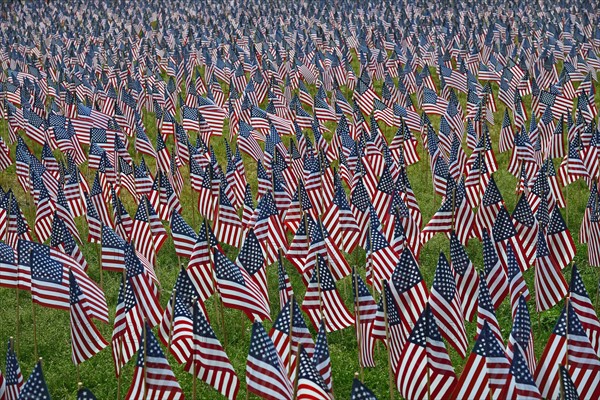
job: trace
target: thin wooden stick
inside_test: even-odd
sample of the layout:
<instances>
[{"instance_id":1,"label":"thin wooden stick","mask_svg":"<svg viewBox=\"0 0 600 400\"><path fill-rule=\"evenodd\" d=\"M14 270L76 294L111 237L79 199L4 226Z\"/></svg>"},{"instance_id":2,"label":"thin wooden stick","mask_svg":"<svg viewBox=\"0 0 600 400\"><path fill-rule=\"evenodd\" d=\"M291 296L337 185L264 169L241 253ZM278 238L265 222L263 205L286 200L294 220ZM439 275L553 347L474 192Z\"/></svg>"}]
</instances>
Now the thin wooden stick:
<instances>
[{"instance_id":1,"label":"thin wooden stick","mask_svg":"<svg viewBox=\"0 0 600 400\"><path fill-rule=\"evenodd\" d=\"M147 398L148 389L147 378L147 346L148 342L147 337L148 332L147 331L147 322L145 318L144 317L143 324L143 336L144 344L143 342L144 349L143 358L144 356L143 365L143 390L144 396L143 394L143 399Z\"/></svg>"},{"instance_id":2,"label":"thin wooden stick","mask_svg":"<svg viewBox=\"0 0 600 400\"><path fill-rule=\"evenodd\" d=\"M358 292L358 278L356 272L356 267L353 267L353 271L352 271L354 283L354 298L356 321L356 334L358 349L358 356L360 371L361 380L364 379L364 368L361 355L362 338L362 334L360 324L360 308Z\"/></svg>"},{"instance_id":3,"label":"thin wooden stick","mask_svg":"<svg viewBox=\"0 0 600 400\"><path fill-rule=\"evenodd\" d=\"M176 295L176 288L174 288L171 295L172 296L171 305L171 313L170 318L169 333L167 351L167 353L170 353L171 343L172 345L173 325L175 311Z\"/></svg>"},{"instance_id":4,"label":"thin wooden stick","mask_svg":"<svg viewBox=\"0 0 600 400\"><path fill-rule=\"evenodd\" d=\"M197 388L197 379L195 353L196 355L196 341L197 340L193 339L193 346L192 367L193 389L192 400L196 400ZM193 302L194 306L192 310L192 318L195 325L196 315L196 311L197 307L196 303L197 299L195 298L194 297Z\"/></svg>"},{"instance_id":5,"label":"thin wooden stick","mask_svg":"<svg viewBox=\"0 0 600 400\"><path fill-rule=\"evenodd\" d=\"M103 225L101 222L100 237L100 244L98 254L99 269L100 279L100 288L103 289L103 277L102 258L102 247L103 229Z\"/></svg>"},{"instance_id":6,"label":"thin wooden stick","mask_svg":"<svg viewBox=\"0 0 600 400\"><path fill-rule=\"evenodd\" d=\"M303 348L303 347L302 343L301 345L300 343L298 351L298 356L296 359L296 371L297 371L296 375L294 379L294 390L293 399L295 400L297 399L298 383L298 379L299 375L298 370L299 372L300 355Z\"/></svg>"},{"instance_id":7,"label":"thin wooden stick","mask_svg":"<svg viewBox=\"0 0 600 400\"><path fill-rule=\"evenodd\" d=\"M289 371L291 377L292 368L293 350L293 329L294 307L294 301L295 301L294 297L291 297L290 302L289 311L290 315L289 334L289 366L290 370ZM299 359L299 355L298 353L298 357Z\"/></svg>"},{"instance_id":8,"label":"thin wooden stick","mask_svg":"<svg viewBox=\"0 0 600 400\"><path fill-rule=\"evenodd\" d=\"M388 368L389 382L390 400L394 400L395 393L394 392L394 375L392 363L391 348L389 326L387 306L386 291L385 289L387 284L385 278L382 282L382 292L383 300L382 302L384 310L384 317L385 329L388 357Z\"/></svg>"}]
</instances>

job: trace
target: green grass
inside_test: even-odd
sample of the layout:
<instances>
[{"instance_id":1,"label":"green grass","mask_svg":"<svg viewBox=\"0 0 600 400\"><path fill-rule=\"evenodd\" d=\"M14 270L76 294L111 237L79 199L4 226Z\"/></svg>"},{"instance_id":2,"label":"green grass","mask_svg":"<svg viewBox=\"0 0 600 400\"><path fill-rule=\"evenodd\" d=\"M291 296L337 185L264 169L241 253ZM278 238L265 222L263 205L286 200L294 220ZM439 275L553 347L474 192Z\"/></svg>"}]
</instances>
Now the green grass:
<instances>
[{"instance_id":1,"label":"green grass","mask_svg":"<svg viewBox=\"0 0 600 400\"><path fill-rule=\"evenodd\" d=\"M69 313L36 306L37 353L44 359L44 372L53 399L74 399L78 380L93 390L99 399L116 399L118 387L109 347L76 369L71 361ZM239 397L246 397L244 373L249 344L251 324L240 311L223 309L225 324L221 326L216 302L211 298L207 303L207 309L217 336L222 342L241 381ZM333 371L334 394L339 398L348 398L354 373L358 371L357 346L354 329L328 334ZM35 363L32 302L29 293L21 291L19 295L19 317L18 356L24 376L28 377ZM408 174L419 203L425 221L429 220L441 204L441 197L433 194L427 161L423 147L419 145L420 162L408 168ZM500 170L494 174L510 212L514 209L517 198L513 193L517 180L506 171L509 159L509 153L500 154L498 150L499 133L505 106L498 101L499 109L495 116L495 125L489 127ZM579 181L569 187L567 210L562 210L574 239L578 244L578 234L589 191L583 182ZM364 371L364 381L381 399L389 397L387 355L380 342L375 351L376 367ZM16 290L0 288L0 340L6 342L10 336L16 336ZM536 353L539 357L559 314L562 304L538 316L532 299L529 304L534 330ZM178 273L178 261L170 238L158 254L156 272L164 289L171 289ZM438 235L424 246L420 260L421 269L428 286L431 286L439 251L449 254L448 241L444 236ZM15 166L0 174L0 184L5 190L12 189L30 225L34 223L35 207L16 181ZM120 274L103 272L104 289L110 312L111 324L96 324L104 337L110 340L119 284ZM578 245L575 259L593 302L597 294L598 273L587 264L587 246ZM201 225L199 215L193 215L195 194L192 198L187 167L181 169L186 184L181 195L184 217L197 231ZM88 274L99 283L99 244L84 243L81 249L90 265ZM192 378L169 354L168 359L187 397L192 399ZM273 320L279 308L277 290L277 269L271 266L267 269ZM497 312L503 335L507 339L511 328L510 306L507 298ZM291 265L285 263L298 301L303 299L305 289L300 277ZM482 269L481 243L472 239L466 249L478 271ZM352 294L350 277L338 282L338 288L348 308L352 311ZM250 157L243 155L248 179L256 195L256 165ZM130 361L125 368L120 383L122 397L131 383L134 361ZM212 399L220 396L210 387L199 381L197 399ZM151 139L156 136L156 125L153 113L144 113L144 123ZM212 140L219 162L224 163L225 152L221 137ZM458 375L466 362L450 347L449 352ZM124 191L123 200L130 215L135 213L135 205L131 196ZM75 220L82 238L87 238L87 226L83 216ZM357 255L358 265L364 275L364 252L348 257L353 265ZM468 322L467 331L471 347L477 323ZM389 142L396 131L392 127L380 125ZM529 288L533 292L533 268L524 274ZM238 250L225 245L229 258L234 259ZM27 141L29 145L39 158L41 146ZM169 293L164 293L160 299L164 307L169 298ZM6 124L2 122L0 132L7 139ZM0 345L0 357L4 359L6 347ZM565 277L570 280L570 266L564 270ZM432 118L434 126L438 128L439 118ZM459 96L464 109L465 95ZM376 82L376 90L380 91L382 83ZM147 160L153 171L153 160ZM270 329L270 322L265 322L265 328ZM328 124L329 129L335 128L335 124ZM94 178L91 170L87 179ZM331 134L326 134L326 139L331 139ZM555 159L557 169L560 161ZM228 132L227 123L223 132Z\"/></svg>"}]
</instances>

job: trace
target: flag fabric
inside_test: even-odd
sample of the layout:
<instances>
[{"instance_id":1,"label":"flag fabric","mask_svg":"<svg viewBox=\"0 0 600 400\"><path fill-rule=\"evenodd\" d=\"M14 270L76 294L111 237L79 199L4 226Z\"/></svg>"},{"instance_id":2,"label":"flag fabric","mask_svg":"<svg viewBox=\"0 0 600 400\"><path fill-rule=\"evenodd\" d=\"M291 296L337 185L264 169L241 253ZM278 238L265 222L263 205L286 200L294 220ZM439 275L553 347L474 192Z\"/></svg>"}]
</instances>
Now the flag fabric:
<instances>
[{"instance_id":1,"label":"flag fabric","mask_svg":"<svg viewBox=\"0 0 600 400\"><path fill-rule=\"evenodd\" d=\"M455 348L461 357L465 357L467 349L468 343L462 310L460 297L457 291L456 283L449 264L443 252L440 252L429 300L429 304L432 312L436 319L437 325L440 330L441 335Z\"/></svg>"},{"instance_id":2,"label":"flag fabric","mask_svg":"<svg viewBox=\"0 0 600 400\"><path fill-rule=\"evenodd\" d=\"M477 308L477 299L479 288L479 277L473 265L466 252L466 250L459 240L454 230L450 237L450 248L451 266L456 282L456 288L460 298L460 302L465 320L469 321L473 319Z\"/></svg>"},{"instance_id":3,"label":"flag fabric","mask_svg":"<svg viewBox=\"0 0 600 400\"><path fill-rule=\"evenodd\" d=\"M213 251L214 257L214 267L216 284L222 301L225 306L241 310L253 321L255 315L262 320L266 319L270 319L270 309L260 289L245 270L229 260L220 250L216 249Z\"/></svg>"},{"instance_id":4,"label":"flag fabric","mask_svg":"<svg viewBox=\"0 0 600 400\"><path fill-rule=\"evenodd\" d=\"M278 400L283 399L292 400L294 388L276 351L272 341L267 334L262 325L259 321L254 321L252 328L252 334L250 340L250 346L246 366L246 376L247 390L252 393L264 399Z\"/></svg>"},{"instance_id":5,"label":"flag fabric","mask_svg":"<svg viewBox=\"0 0 600 400\"><path fill-rule=\"evenodd\" d=\"M296 398L303 400L313 399L314 400L329 400L331 397L321 375L314 365L307 352L301 346L299 353L299 369L297 381Z\"/></svg>"},{"instance_id":6,"label":"flag fabric","mask_svg":"<svg viewBox=\"0 0 600 400\"><path fill-rule=\"evenodd\" d=\"M212 386L224 396L230 399L236 399L239 388L239 380L222 346L199 304L195 302L191 314L186 305L182 312L187 312L189 319L193 320L193 338L191 354L186 363L185 368L189 373L194 374L201 380Z\"/></svg>"},{"instance_id":7,"label":"flag fabric","mask_svg":"<svg viewBox=\"0 0 600 400\"><path fill-rule=\"evenodd\" d=\"M569 303L573 308L586 332L592 346L598 355L600 348L600 323L582 279L577 266L574 264L572 268L570 285L569 290Z\"/></svg>"},{"instance_id":8,"label":"flag fabric","mask_svg":"<svg viewBox=\"0 0 600 400\"><path fill-rule=\"evenodd\" d=\"M308 315L314 327L318 327L322 318L324 318L328 333L329 332L345 329L353 324L353 317L347 309L336 287L334 279L329 269L325 260L321 255L317 255L317 261L314 267L306 293L302 304L302 308Z\"/></svg>"},{"instance_id":9,"label":"flag fabric","mask_svg":"<svg viewBox=\"0 0 600 400\"><path fill-rule=\"evenodd\" d=\"M319 325L312 361L316 369L319 373L328 391L332 391L332 370L329 347L327 336L326 323L325 319L322 319Z\"/></svg>"},{"instance_id":10,"label":"flag fabric","mask_svg":"<svg viewBox=\"0 0 600 400\"><path fill-rule=\"evenodd\" d=\"M9 339L6 357L6 378L5 385L6 383L5 398L7 400L18 400L21 391L23 387L23 378L19 364L17 360L12 341Z\"/></svg>"},{"instance_id":11,"label":"flag fabric","mask_svg":"<svg viewBox=\"0 0 600 400\"><path fill-rule=\"evenodd\" d=\"M536 368L536 360L534 351L533 334L528 308L523 295L519 297L517 308L514 319L506 350L507 358L512 361L515 353L519 351L532 376L535 372Z\"/></svg>"},{"instance_id":12,"label":"flag fabric","mask_svg":"<svg viewBox=\"0 0 600 400\"><path fill-rule=\"evenodd\" d=\"M352 275L352 284L354 296L354 308L356 335L358 340L359 356L360 365L364 367L375 367L374 356L375 339L372 333L377 310L377 305L363 280L357 273L354 267Z\"/></svg>"},{"instance_id":13,"label":"flag fabric","mask_svg":"<svg viewBox=\"0 0 600 400\"><path fill-rule=\"evenodd\" d=\"M81 387L78 391L77 394L77 400L97 400L95 396L90 389Z\"/></svg>"},{"instance_id":14,"label":"flag fabric","mask_svg":"<svg viewBox=\"0 0 600 400\"><path fill-rule=\"evenodd\" d=\"M403 397L413 399L428 398L445 398L451 394L455 388L456 376L433 314L427 305L414 327L403 348L396 373L396 384Z\"/></svg>"},{"instance_id":15,"label":"flag fabric","mask_svg":"<svg viewBox=\"0 0 600 400\"><path fill-rule=\"evenodd\" d=\"M93 323L89 314L88 308L83 297L83 293L79 287L73 273L69 270L70 300L70 316L71 336L72 358L73 363L77 365L89 359L106 347L108 344Z\"/></svg>"},{"instance_id":16,"label":"flag fabric","mask_svg":"<svg viewBox=\"0 0 600 400\"><path fill-rule=\"evenodd\" d=\"M523 351L520 347L517 347L509 369L509 376L505 385L499 393L500 398L513 400L526 398L527 399L542 399L542 397L529 370Z\"/></svg>"},{"instance_id":17,"label":"flag fabric","mask_svg":"<svg viewBox=\"0 0 600 400\"><path fill-rule=\"evenodd\" d=\"M377 399L373 392L368 388L358 379L356 375L354 376L350 398L352 400L377 400Z\"/></svg>"},{"instance_id":18,"label":"flag fabric","mask_svg":"<svg viewBox=\"0 0 600 400\"><path fill-rule=\"evenodd\" d=\"M42 361L39 359L31 374L23 386L19 394L18 399L23 400L49 399L51 398L49 392L44 376L42 369Z\"/></svg>"},{"instance_id":19,"label":"flag fabric","mask_svg":"<svg viewBox=\"0 0 600 400\"><path fill-rule=\"evenodd\" d=\"M137 355L137 360L133 376L131 385L125 399L157 399L174 400L183 398L183 392L162 350L158 341L152 332L150 326L146 324L143 328Z\"/></svg>"},{"instance_id":20,"label":"flag fabric","mask_svg":"<svg viewBox=\"0 0 600 400\"><path fill-rule=\"evenodd\" d=\"M494 392L500 391L507 381L510 367L503 348L502 343L497 340L495 334L491 329L486 320L478 335L474 346L469 356L454 390L452 397L457 398L482 399L480 400L488 399L493 396Z\"/></svg>"}]
</instances>

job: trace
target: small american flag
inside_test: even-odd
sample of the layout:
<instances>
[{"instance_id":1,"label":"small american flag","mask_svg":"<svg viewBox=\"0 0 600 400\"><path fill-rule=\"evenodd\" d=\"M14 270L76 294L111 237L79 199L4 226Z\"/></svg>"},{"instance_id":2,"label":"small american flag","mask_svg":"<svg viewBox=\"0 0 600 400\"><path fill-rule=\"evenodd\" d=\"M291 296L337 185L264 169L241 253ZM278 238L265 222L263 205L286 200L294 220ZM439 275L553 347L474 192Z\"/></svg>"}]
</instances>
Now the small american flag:
<instances>
[{"instance_id":1,"label":"small american flag","mask_svg":"<svg viewBox=\"0 0 600 400\"><path fill-rule=\"evenodd\" d=\"M13 342L9 339L7 352L6 357L6 389L5 394L6 400L17 400L23 386L23 378L19 364L17 360L13 345Z\"/></svg>"},{"instance_id":2,"label":"small american flag","mask_svg":"<svg viewBox=\"0 0 600 400\"><path fill-rule=\"evenodd\" d=\"M239 380L220 342L216 336L201 307L196 303L193 307L193 343L192 352L186 363L185 368L187 372L194 374L200 379L213 387L224 396L230 399L236 399L239 388Z\"/></svg>"},{"instance_id":3,"label":"small american flag","mask_svg":"<svg viewBox=\"0 0 600 400\"><path fill-rule=\"evenodd\" d=\"M147 325L143 328L140 340L140 346L138 350L136 366L134 372L131 385L125 399L132 400L154 398L158 399L171 400L183 399L183 393L167 360L162 350L158 341L153 334L149 325Z\"/></svg>"},{"instance_id":4,"label":"small american flag","mask_svg":"<svg viewBox=\"0 0 600 400\"><path fill-rule=\"evenodd\" d=\"M441 334L458 352L463 358L466 354L468 343L462 310L460 297L457 291L456 283L449 264L443 252L441 251L435 273L429 301L432 313L436 318L438 326L441 328Z\"/></svg>"},{"instance_id":5,"label":"small american flag","mask_svg":"<svg viewBox=\"0 0 600 400\"><path fill-rule=\"evenodd\" d=\"M326 400L330 399L329 389L325 383L320 373L316 368L305 349L301 347L299 353L299 369L297 381L297 390L295 395L297 399L319 399Z\"/></svg>"},{"instance_id":6,"label":"small american flag","mask_svg":"<svg viewBox=\"0 0 600 400\"><path fill-rule=\"evenodd\" d=\"M576 265L574 264L572 269L570 286L569 291L569 302L575 311L591 343L597 354L599 353L600 347L600 323L582 279L582 278Z\"/></svg>"},{"instance_id":7,"label":"small american flag","mask_svg":"<svg viewBox=\"0 0 600 400\"><path fill-rule=\"evenodd\" d=\"M465 398L482 399L489 398L494 391L500 390L505 384L507 380L510 366L501 343L497 339L494 333L486 321L483 326L478 336L472 351L461 374L452 397L457 398Z\"/></svg>"},{"instance_id":8,"label":"small american flag","mask_svg":"<svg viewBox=\"0 0 600 400\"><path fill-rule=\"evenodd\" d=\"M214 249L214 268L217 287L224 305L228 307L241 310L252 320L254 315L262 320L266 319L270 319L270 310L269 305L262 294L260 289L245 270L229 260L220 250Z\"/></svg>"},{"instance_id":9,"label":"small american flag","mask_svg":"<svg viewBox=\"0 0 600 400\"><path fill-rule=\"evenodd\" d=\"M292 400L294 389L283 364L277 353L272 341L262 325L259 321L254 321L252 329L252 334L250 340L250 346L246 366L246 376L247 390L252 393L267 400Z\"/></svg>"},{"instance_id":10,"label":"small american flag","mask_svg":"<svg viewBox=\"0 0 600 400\"><path fill-rule=\"evenodd\" d=\"M42 361L38 359L38 361L27 381L25 383L18 397L19 400L27 400L50 399L50 395L46 383L42 369Z\"/></svg>"},{"instance_id":11,"label":"small american flag","mask_svg":"<svg viewBox=\"0 0 600 400\"><path fill-rule=\"evenodd\" d=\"M499 398L514 400L525 398L534 400L535 399L543 399L533 379L524 356L523 351L518 345L515 350L514 356L512 359L508 378L505 385L499 393Z\"/></svg>"},{"instance_id":12,"label":"small american flag","mask_svg":"<svg viewBox=\"0 0 600 400\"><path fill-rule=\"evenodd\" d=\"M401 394L406 398L443 398L451 393L454 389L456 378L451 362L431 309L428 304L419 318L406 342L401 355L396 374L397 384Z\"/></svg>"},{"instance_id":13,"label":"small american flag","mask_svg":"<svg viewBox=\"0 0 600 400\"><path fill-rule=\"evenodd\" d=\"M80 288L73 273L69 270L70 298L70 314L71 336L72 360L75 366L90 358L105 348L108 344L91 320L86 302L83 298L83 293Z\"/></svg>"}]
</instances>

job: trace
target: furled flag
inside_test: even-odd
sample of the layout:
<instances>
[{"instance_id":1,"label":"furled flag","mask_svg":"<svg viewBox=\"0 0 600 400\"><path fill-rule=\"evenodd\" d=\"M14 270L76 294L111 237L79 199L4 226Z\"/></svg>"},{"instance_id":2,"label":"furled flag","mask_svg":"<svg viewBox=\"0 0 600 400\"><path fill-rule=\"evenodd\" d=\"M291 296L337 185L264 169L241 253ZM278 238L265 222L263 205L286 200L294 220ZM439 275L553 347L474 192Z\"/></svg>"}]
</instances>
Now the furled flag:
<instances>
[{"instance_id":1,"label":"furled flag","mask_svg":"<svg viewBox=\"0 0 600 400\"><path fill-rule=\"evenodd\" d=\"M460 242L456 233L452 230L450 238L450 252L452 269L456 282L456 288L460 297L462 310L466 321L472 320L477 308L477 300L479 288L479 277L473 265L466 252L465 248Z\"/></svg>"},{"instance_id":2,"label":"furled flag","mask_svg":"<svg viewBox=\"0 0 600 400\"><path fill-rule=\"evenodd\" d=\"M32 400L45 399L50 400L50 396L48 388L43 374L42 367L42 362L41 357L37 363L28 379L25 383L18 397L19 400Z\"/></svg>"},{"instance_id":3,"label":"furled flag","mask_svg":"<svg viewBox=\"0 0 600 400\"><path fill-rule=\"evenodd\" d=\"M563 218L558 206L555 206L550 214L550 219L546 233L546 238L548 249L554 256L561 270L565 268L574 258L576 253L576 249L574 241L568 228Z\"/></svg>"},{"instance_id":4,"label":"furled flag","mask_svg":"<svg viewBox=\"0 0 600 400\"><path fill-rule=\"evenodd\" d=\"M128 279L123 277L120 286L115 315L114 326L112 336L112 351L116 376L120 375L121 369L131 358L139 347L139 340L143 327L143 316L134 292Z\"/></svg>"},{"instance_id":5,"label":"furled flag","mask_svg":"<svg viewBox=\"0 0 600 400\"><path fill-rule=\"evenodd\" d=\"M308 315L314 327L317 327L322 318L324 317L328 333L347 328L353 324L353 317L347 309L336 287L334 279L330 271L324 258L317 254L317 262L314 267L302 306L302 308Z\"/></svg>"},{"instance_id":6,"label":"furled flag","mask_svg":"<svg viewBox=\"0 0 600 400\"><path fill-rule=\"evenodd\" d=\"M428 304L414 327L403 348L398 366L395 372L397 388L404 398L411 399L419 399L426 398L439 399L446 398L455 388L456 376L445 346L434 317Z\"/></svg>"},{"instance_id":7,"label":"furled flag","mask_svg":"<svg viewBox=\"0 0 600 400\"><path fill-rule=\"evenodd\" d=\"M477 312L477 334L481 334L480 333L486 323L499 343L503 344L502 334L495 313L495 311L487 285L484 272L480 272Z\"/></svg>"},{"instance_id":8,"label":"furled flag","mask_svg":"<svg viewBox=\"0 0 600 400\"><path fill-rule=\"evenodd\" d=\"M239 380L222 346L199 304L195 302L192 312L193 316L188 317L193 320L193 340L191 357L189 357L185 366L186 371L196 376L200 379L213 387L224 396L230 399L236 399L239 388ZM189 315L189 311L186 306L185 310Z\"/></svg>"},{"instance_id":9,"label":"furled flag","mask_svg":"<svg viewBox=\"0 0 600 400\"><path fill-rule=\"evenodd\" d=\"M574 264L572 269L570 286L569 291L569 302L575 311L591 343L597 354L599 354L600 348L600 323L580 274L576 265Z\"/></svg>"},{"instance_id":10,"label":"furled flag","mask_svg":"<svg viewBox=\"0 0 600 400\"><path fill-rule=\"evenodd\" d=\"M276 351L272 341L267 334L260 321L254 321L252 329L252 334L250 340L250 346L246 366L246 375L247 391L267 400L292 400L294 388L287 374L284 366Z\"/></svg>"},{"instance_id":11,"label":"furled flag","mask_svg":"<svg viewBox=\"0 0 600 400\"><path fill-rule=\"evenodd\" d=\"M560 375L561 385L562 391L561 398L565 400L579 400L580 398L579 394L572 380L567 368L560 364Z\"/></svg>"},{"instance_id":12,"label":"furled flag","mask_svg":"<svg viewBox=\"0 0 600 400\"><path fill-rule=\"evenodd\" d=\"M294 294L289 277L284 266L281 254L278 258L277 267L278 265L278 287L279 297L280 311L288 301L292 298Z\"/></svg>"},{"instance_id":13,"label":"furled flag","mask_svg":"<svg viewBox=\"0 0 600 400\"><path fill-rule=\"evenodd\" d=\"M132 288L136 295L136 299L139 305L144 317L151 326L155 326L160 322L160 318L163 312L158 299L158 290L154 283L151 279L151 275L147 272L145 267L142 263L131 245L128 245L125 251L125 262L126 278L130 283Z\"/></svg>"},{"instance_id":14,"label":"furled flag","mask_svg":"<svg viewBox=\"0 0 600 400\"><path fill-rule=\"evenodd\" d=\"M72 271L69 271L70 297L70 315L71 337L72 359L73 363L77 365L97 354L109 344L106 341L93 323L89 314L88 307L83 297L83 293L79 287Z\"/></svg>"},{"instance_id":15,"label":"furled flag","mask_svg":"<svg viewBox=\"0 0 600 400\"><path fill-rule=\"evenodd\" d=\"M245 269L246 272L258 287L263 296L265 303L269 304L269 299L267 278L266 271L265 259L262 248L252 228L247 231L245 238L238 254L236 263ZM278 261L280 258L280 253L278 256Z\"/></svg>"},{"instance_id":16,"label":"furled flag","mask_svg":"<svg viewBox=\"0 0 600 400\"><path fill-rule=\"evenodd\" d=\"M432 288L430 294L429 303L432 312L435 317L442 336L456 349L460 356L464 358L466 354L468 343L459 293L457 291L456 283L449 264L443 252L440 252L439 258L434 277Z\"/></svg>"},{"instance_id":17,"label":"furled flag","mask_svg":"<svg viewBox=\"0 0 600 400\"><path fill-rule=\"evenodd\" d=\"M515 353L520 350L531 375L535 374L536 362L534 349L533 336L530 317L527 305L524 296L520 296L518 302L517 309L513 320L513 324L509 338L508 345L506 351L508 359L512 361Z\"/></svg>"},{"instance_id":18,"label":"furled flag","mask_svg":"<svg viewBox=\"0 0 600 400\"><path fill-rule=\"evenodd\" d=\"M8 347L6 355L6 383L5 400L17 400L23 386L23 378L18 361L17 360L12 339L10 339L8 343Z\"/></svg>"},{"instance_id":19,"label":"furled flag","mask_svg":"<svg viewBox=\"0 0 600 400\"><path fill-rule=\"evenodd\" d=\"M568 289L568 285L562 273L554 254L550 252L542 229L539 229L535 265L535 276L536 308L538 312L547 310L557 304L563 298L567 295Z\"/></svg>"},{"instance_id":20,"label":"furled flag","mask_svg":"<svg viewBox=\"0 0 600 400\"><path fill-rule=\"evenodd\" d=\"M494 398L493 393L499 391L505 384L508 377L510 365L507 359L502 345L497 339L486 321L485 321L458 381L452 397L458 399L468 398L474 400L482 400Z\"/></svg>"},{"instance_id":21,"label":"furled flag","mask_svg":"<svg viewBox=\"0 0 600 400\"><path fill-rule=\"evenodd\" d=\"M332 390L332 376L331 361L327 337L326 322L324 318L320 323L315 344L314 353L312 357L312 361L323 380L328 390Z\"/></svg>"},{"instance_id":22,"label":"furled flag","mask_svg":"<svg viewBox=\"0 0 600 400\"><path fill-rule=\"evenodd\" d=\"M377 311L377 305L363 280L357 273L355 268L353 268L352 279L352 284L354 296L354 308L356 333L358 341L359 353L359 361L361 366L366 367L375 367L375 362L373 356L374 351L375 339L372 333Z\"/></svg>"},{"instance_id":23,"label":"furled flag","mask_svg":"<svg viewBox=\"0 0 600 400\"><path fill-rule=\"evenodd\" d=\"M483 259L485 276L494 307L496 310L498 308L508 293L508 281L505 270L503 268L498 257L498 255L487 230L483 230Z\"/></svg>"},{"instance_id":24,"label":"furled flag","mask_svg":"<svg viewBox=\"0 0 600 400\"><path fill-rule=\"evenodd\" d=\"M270 319L270 309L259 287L245 270L229 260L220 250L214 248L214 268L217 287L222 301L225 306L243 311L252 321L256 316L262 320L266 319Z\"/></svg>"},{"instance_id":25,"label":"furled flag","mask_svg":"<svg viewBox=\"0 0 600 400\"><path fill-rule=\"evenodd\" d=\"M127 400L174 400L183 399L183 392L162 350L158 341L152 332L150 327L147 323L142 331L132 383L125 398Z\"/></svg>"}]
</instances>

